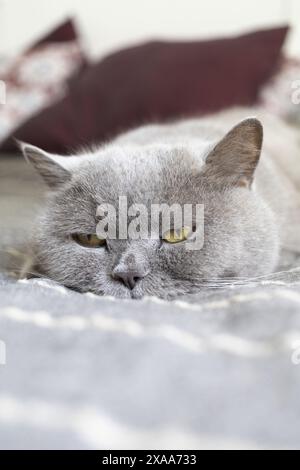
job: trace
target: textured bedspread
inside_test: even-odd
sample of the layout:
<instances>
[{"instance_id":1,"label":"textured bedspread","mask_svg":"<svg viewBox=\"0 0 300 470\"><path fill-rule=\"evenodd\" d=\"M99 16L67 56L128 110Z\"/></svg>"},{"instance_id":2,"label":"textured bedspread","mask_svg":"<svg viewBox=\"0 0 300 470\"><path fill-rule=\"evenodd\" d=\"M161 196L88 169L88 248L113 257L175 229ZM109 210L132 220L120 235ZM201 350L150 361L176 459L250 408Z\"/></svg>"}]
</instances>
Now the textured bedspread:
<instances>
[{"instance_id":1,"label":"textured bedspread","mask_svg":"<svg viewBox=\"0 0 300 470\"><path fill-rule=\"evenodd\" d=\"M207 289L193 297L170 302L149 298L138 301L125 301L78 294L44 280L16 281L6 274L0 274L0 361L5 362L0 368L0 448L53 448L107 448L300 448L300 267L300 262L292 253L288 253L281 273L255 280L246 285L233 285L220 289ZM2 159L0 163L0 201L2 262L13 239L20 242L28 230L42 188L33 182L29 170L15 160L8 164Z\"/></svg>"}]
</instances>

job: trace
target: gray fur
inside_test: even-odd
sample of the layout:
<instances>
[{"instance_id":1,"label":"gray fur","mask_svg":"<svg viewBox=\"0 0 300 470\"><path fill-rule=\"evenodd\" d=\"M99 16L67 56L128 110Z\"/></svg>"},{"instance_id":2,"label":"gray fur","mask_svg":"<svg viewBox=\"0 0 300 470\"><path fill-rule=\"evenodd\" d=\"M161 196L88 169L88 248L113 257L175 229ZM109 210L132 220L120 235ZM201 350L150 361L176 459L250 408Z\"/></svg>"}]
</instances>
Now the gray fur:
<instances>
[{"instance_id":1,"label":"gray fur","mask_svg":"<svg viewBox=\"0 0 300 470\"><path fill-rule=\"evenodd\" d=\"M205 284L225 279L249 278L270 273L276 269L284 236L281 228L284 224L285 206L274 202L274 194L279 192L281 180L274 189L276 171L274 164L263 155L255 176L262 145L262 125L255 119L244 120L230 131L236 111L207 119L186 121L168 125L146 126L123 135L92 153L73 157L53 156L23 143L23 152L48 183L52 190L33 234L33 250L36 271L77 291L128 298L138 298L148 295L169 298L196 292ZM92 249L84 248L73 241L71 235L77 233L96 233L96 207L103 202L117 205L119 196L128 196L130 203L142 203L148 206L152 203L205 204L205 237L203 250L187 252L184 244L168 245L158 240L109 240L106 248ZM114 274L124 267L143 273L133 290ZM245 110L236 114L247 116Z\"/></svg>"}]
</instances>

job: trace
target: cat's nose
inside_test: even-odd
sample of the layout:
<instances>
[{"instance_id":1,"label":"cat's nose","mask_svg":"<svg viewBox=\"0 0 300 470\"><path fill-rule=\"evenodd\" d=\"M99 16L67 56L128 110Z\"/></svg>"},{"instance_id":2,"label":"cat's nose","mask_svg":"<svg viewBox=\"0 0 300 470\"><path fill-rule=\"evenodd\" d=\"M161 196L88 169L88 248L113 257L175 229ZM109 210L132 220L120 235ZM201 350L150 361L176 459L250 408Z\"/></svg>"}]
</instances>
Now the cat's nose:
<instances>
[{"instance_id":1,"label":"cat's nose","mask_svg":"<svg viewBox=\"0 0 300 470\"><path fill-rule=\"evenodd\" d=\"M114 278L119 280L129 289L133 290L138 281L142 279L147 275L143 272L138 270L122 269L120 269L116 268L113 272L113 276Z\"/></svg>"}]
</instances>

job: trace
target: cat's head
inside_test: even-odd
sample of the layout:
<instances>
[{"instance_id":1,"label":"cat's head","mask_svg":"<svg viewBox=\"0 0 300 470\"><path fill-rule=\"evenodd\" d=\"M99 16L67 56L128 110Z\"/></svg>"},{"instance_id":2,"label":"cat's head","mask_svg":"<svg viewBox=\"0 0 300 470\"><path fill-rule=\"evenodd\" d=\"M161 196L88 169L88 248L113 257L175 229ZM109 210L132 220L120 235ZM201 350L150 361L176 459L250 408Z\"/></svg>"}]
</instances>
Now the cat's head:
<instances>
[{"instance_id":1,"label":"cat's head","mask_svg":"<svg viewBox=\"0 0 300 470\"><path fill-rule=\"evenodd\" d=\"M177 146L173 145L118 146L112 143L89 155L66 157L51 155L31 145L21 144L24 154L48 184L51 192L33 235L33 242L37 268L44 275L78 291L128 298L139 298L146 295L152 295L167 298L196 292L207 283L215 284L221 278L241 278L268 273L274 269L278 254L278 244L276 228L271 211L256 193L254 181L255 171L261 154L263 131L260 122L255 119L247 119L230 131L220 142ZM120 221L120 196L127 199L128 208L137 203L148 209L147 217L149 227L139 226L140 239L129 237L122 240L118 229L116 238L100 239L96 236L99 219L98 207L106 203L116 208L116 221ZM171 230L164 234L159 222L158 227L158 236L151 237L148 229L151 224L151 208L153 204L180 205L204 205L204 218L196 229L204 234L202 249L186 249L193 239L195 227L177 226L175 220L171 218ZM127 227L136 219L130 213L125 223Z\"/></svg>"}]
</instances>

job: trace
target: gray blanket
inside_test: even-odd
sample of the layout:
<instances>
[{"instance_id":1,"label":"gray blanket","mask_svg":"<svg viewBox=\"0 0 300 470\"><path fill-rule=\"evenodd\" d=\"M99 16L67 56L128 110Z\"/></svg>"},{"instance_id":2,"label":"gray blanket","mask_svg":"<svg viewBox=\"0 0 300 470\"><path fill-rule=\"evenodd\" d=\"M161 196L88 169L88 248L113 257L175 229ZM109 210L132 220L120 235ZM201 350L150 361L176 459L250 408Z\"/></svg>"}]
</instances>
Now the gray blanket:
<instances>
[{"instance_id":1,"label":"gray blanket","mask_svg":"<svg viewBox=\"0 0 300 470\"><path fill-rule=\"evenodd\" d=\"M299 448L300 418L300 281L300 260L292 253L286 253L286 262L278 274L254 280L245 285L233 284L220 289L207 289L192 297L170 302L149 298L138 301L125 301L78 294L45 280L18 281L2 270L0 280L0 449L46 449L209 448ZM33 180L30 171L16 159L4 160L0 160L0 206L2 263L31 228L31 221L42 193L40 185Z\"/></svg>"}]
</instances>

